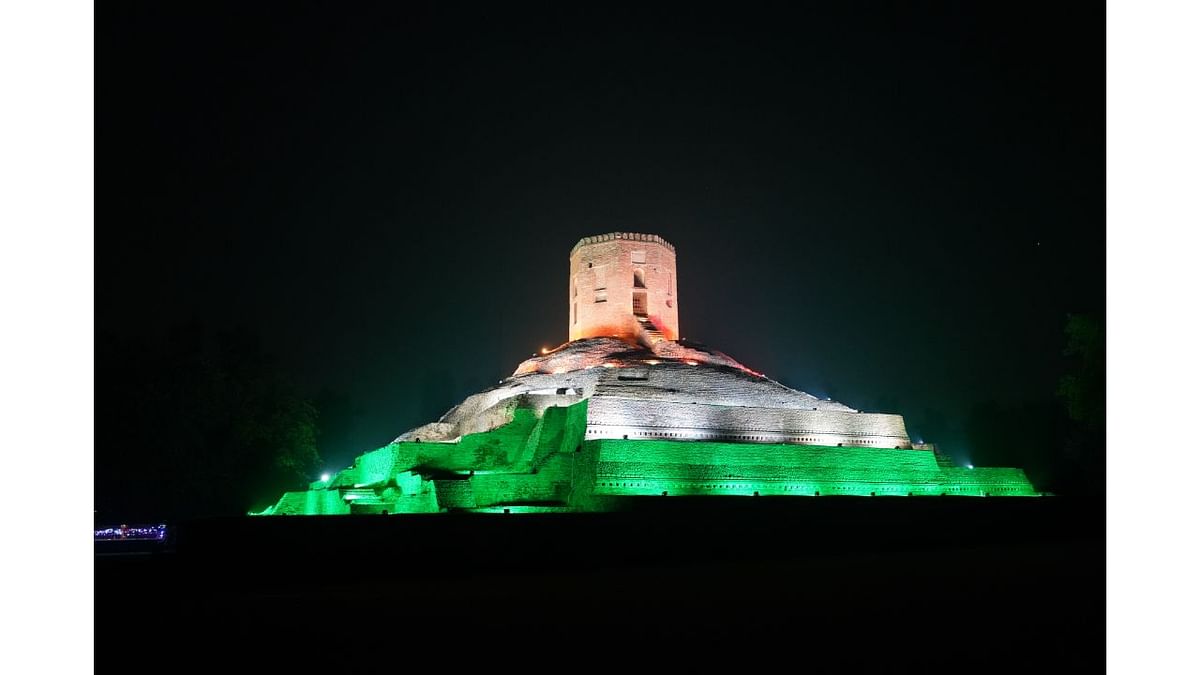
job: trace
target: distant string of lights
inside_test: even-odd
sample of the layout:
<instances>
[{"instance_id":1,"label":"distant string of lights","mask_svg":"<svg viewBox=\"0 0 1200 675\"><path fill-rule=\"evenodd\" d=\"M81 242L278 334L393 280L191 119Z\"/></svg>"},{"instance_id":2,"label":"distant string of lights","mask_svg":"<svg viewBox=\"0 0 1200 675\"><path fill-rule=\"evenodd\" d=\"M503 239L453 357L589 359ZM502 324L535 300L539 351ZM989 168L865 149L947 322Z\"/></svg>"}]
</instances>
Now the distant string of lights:
<instances>
[{"instance_id":1,"label":"distant string of lights","mask_svg":"<svg viewBox=\"0 0 1200 675\"><path fill-rule=\"evenodd\" d=\"M142 540L163 541L166 536L167 528L165 524L146 526L128 526L124 525L95 530L95 541L130 540Z\"/></svg>"}]
</instances>

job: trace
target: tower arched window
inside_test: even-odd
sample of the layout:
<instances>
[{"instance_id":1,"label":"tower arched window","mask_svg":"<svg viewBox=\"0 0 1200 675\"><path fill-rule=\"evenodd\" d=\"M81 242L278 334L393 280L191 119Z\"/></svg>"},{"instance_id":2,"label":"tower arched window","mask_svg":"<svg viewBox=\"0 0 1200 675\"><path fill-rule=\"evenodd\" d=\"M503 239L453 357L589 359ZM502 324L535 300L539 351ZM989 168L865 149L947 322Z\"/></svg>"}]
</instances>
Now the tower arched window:
<instances>
[{"instance_id":1,"label":"tower arched window","mask_svg":"<svg viewBox=\"0 0 1200 675\"><path fill-rule=\"evenodd\" d=\"M634 269L633 288L646 288L645 281L645 277L644 270L638 269Z\"/></svg>"}]
</instances>

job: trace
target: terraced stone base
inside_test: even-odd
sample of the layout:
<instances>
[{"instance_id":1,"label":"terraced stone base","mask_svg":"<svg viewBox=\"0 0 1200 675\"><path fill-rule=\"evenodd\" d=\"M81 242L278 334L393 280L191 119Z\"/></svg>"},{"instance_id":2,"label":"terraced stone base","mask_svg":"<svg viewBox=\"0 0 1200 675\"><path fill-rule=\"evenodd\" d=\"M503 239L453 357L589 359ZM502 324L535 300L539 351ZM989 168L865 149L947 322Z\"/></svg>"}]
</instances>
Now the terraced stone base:
<instances>
[{"instance_id":1,"label":"terraced stone base","mask_svg":"<svg viewBox=\"0 0 1200 675\"><path fill-rule=\"evenodd\" d=\"M495 513L623 510L630 500L673 497L986 496L1039 496L1020 468L951 468L931 450L768 443L618 439L585 440L588 421L587 400L567 406L538 409L515 399L509 422L487 432L467 435L454 442L399 441L361 456L352 465L326 481L313 482L307 491L285 493L275 505L256 515L406 514L463 511Z\"/></svg>"}]
</instances>

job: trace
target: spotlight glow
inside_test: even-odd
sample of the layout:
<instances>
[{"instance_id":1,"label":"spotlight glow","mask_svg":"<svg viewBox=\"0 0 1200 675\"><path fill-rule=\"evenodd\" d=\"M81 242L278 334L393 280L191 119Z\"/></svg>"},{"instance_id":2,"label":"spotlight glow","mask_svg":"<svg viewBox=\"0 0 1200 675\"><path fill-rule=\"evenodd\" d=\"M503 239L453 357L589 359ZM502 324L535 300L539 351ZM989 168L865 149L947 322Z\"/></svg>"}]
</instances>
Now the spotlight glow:
<instances>
[{"instance_id":1,"label":"spotlight glow","mask_svg":"<svg viewBox=\"0 0 1200 675\"><path fill-rule=\"evenodd\" d=\"M327 482L330 478L330 474L328 473L322 473L319 479L323 482Z\"/></svg>"}]
</instances>

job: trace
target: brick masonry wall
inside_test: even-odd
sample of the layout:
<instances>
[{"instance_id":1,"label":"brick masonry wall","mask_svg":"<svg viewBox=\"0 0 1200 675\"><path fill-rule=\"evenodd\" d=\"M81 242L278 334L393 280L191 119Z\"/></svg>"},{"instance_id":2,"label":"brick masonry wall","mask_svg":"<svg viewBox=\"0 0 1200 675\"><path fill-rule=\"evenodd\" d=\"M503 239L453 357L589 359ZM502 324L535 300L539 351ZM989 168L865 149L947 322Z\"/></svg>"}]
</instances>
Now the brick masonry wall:
<instances>
[{"instance_id":1,"label":"brick masonry wall","mask_svg":"<svg viewBox=\"0 0 1200 675\"><path fill-rule=\"evenodd\" d=\"M568 292L569 340L591 337L616 336L630 341L638 337L638 325L633 313L634 292L644 293L647 300L646 312L667 339L676 340L679 336L679 299L675 252L669 244L654 235L627 233L615 233L586 238L571 253ZM641 273L646 288L635 288L635 270ZM635 253L644 256L644 262L635 262Z\"/></svg>"},{"instance_id":2,"label":"brick masonry wall","mask_svg":"<svg viewBox=\"0 0 1200 675\"><path fill-rule=\"evenodd\" d=\"M596 396L589 400L587 440L605 438L703 440L719 440L749 443L791 443L830 446L842 445L877 448L911 448L902 417L898 415L815 410L716 405L701 403L675 402Z\"/></svg>"},{"instance_id":3,"label":"brick masonry wall","mask_svg":"<svg viewBox=\"0 0 1200 675\"><path fill-rule=\"evenodd\" d=\"M601 440L586 443L597 456L594 494L616 496L706 495L777 496L849 495L866 496L948 495L957 496L1031 496L1037 494L1022 470L1013 468L951 469L940 467L931 451L860 448L665 441Z\"/></svg>"}]
</instances>

